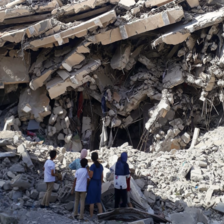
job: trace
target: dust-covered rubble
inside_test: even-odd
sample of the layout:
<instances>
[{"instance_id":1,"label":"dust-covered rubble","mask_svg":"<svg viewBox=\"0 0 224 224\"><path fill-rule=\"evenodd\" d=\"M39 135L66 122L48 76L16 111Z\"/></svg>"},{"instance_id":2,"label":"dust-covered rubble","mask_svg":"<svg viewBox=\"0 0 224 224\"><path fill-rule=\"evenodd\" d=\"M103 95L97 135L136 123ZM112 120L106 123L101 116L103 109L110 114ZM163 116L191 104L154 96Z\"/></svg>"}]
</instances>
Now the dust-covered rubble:
<instances>
[{"instance_id":1,"label":"dust-covered rubble","mask_svg":"<svg viewBox=\"0 0 224 224\"><path fill-rule=\"evenodd\" d=\"M132 174L131 189L131 198L133 202L138 202L137 207L157 215L161 217L165 217L173 223L180 223L176 220L186 216L190 220L194 220L184 223L198 223L196 222L208 223L212 220L221 221L224 210L222 210L224 186L222 175L222 166L224 165L222 151L223 146L222 137L223 127L220 127L199 137L199 144L187 150L178 150L174 149L169 152L159 152L147 153L134 149L127 142L119 147L106 148L102 148L98 151L100 160L104 168L104 182L102 186L102 202L108 209L113 207L113 199L108 205L107 196L107 189L113 189L113 174L110 169L114 164L122 152L126 151L128 154L128 162ZM1 167L0 176L1 196L0 211L4 210L7 214L11 214L9 209L12 209L15 216L27 208L37 209L41 199L46 190L46 186L43 180L43 172L42 168L45 161L48 157L48 152L54 148L53 146L35 142L18 135L18 140L17 144L11 144L18 149L14 153L2 152L0 167ZM67 167L72 161L80 156L80 152L69 152L63 147L56 148L58 155L56 161L56 172L60 172L63 177L63 181L56 181L53 190L50 201L53 212L63 215L70 218L74 202L74 196L70 195L74 173ZM90 157L90 151L88 151L89 166L92 163ZM6 134L2 131L0 134Z\"/></svg>"},{"instance_id":2,"label":"dust-covered rubble","mask_svg":"<svg viewBox=\"0 0 224 224\"><path fill-rule=\"evenodd\" d=\"M187 217L189 212L188 207L201 208L194 213L194 222L207 222L201 216L207 215L209 219L222 220L216 211L223 212L222 189L222 141L221 136L223 121L224 99L224 75L223 71L224 65L223 45L224 31L223 21L224 15L224 1L192 0L87 0L78 1L68 0L35 1L25 0L2 0L0 4L0 158L0 184L7 206L17 210L26 207L37 207L45 189L42 174L42 166L48 155L49 150L56 148L58 152L57 170L63 173L64 180L55 184L52 200L54 204L54 211L69 216L73 201L70 192L73 174L68 168L69 162L78 157L82 148L93 150L100 149L100 157L105 169L105 195L112 188L111 181L112 175L109 169L114 163L122 150L128 151L130 166L134 172L132 184L135 190L132 198L137 209L146 209L148 213L153 209L156 214L164 213L167 219L172 212L184 212L173 216L176 221L181 217ZM104 199L105 207L113 207Z\"/></svg>"}]
</instances>

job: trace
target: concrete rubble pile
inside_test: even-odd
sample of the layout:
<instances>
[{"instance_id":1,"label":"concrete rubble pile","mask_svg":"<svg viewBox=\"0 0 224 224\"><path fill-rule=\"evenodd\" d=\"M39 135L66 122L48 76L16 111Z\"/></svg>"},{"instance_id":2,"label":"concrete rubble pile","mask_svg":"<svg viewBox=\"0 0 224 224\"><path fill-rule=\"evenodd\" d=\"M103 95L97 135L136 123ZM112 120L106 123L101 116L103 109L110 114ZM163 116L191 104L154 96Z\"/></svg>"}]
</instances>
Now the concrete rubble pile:
<instances>
[{"instance_id":1,"label":"concrete rubble pile","mask_svg":"<svg viewBox=\"0 0 224 224\"><path fill-rule=\"evenodd\" d=\"M223 189L222 167L223 165L221 148L223 147L222 136L223 129L221 127L199 138L200 143L193 148L188 150L178 150L174 149L170 152L154 152L150 154L145 152L141 152L126 143L118 147L113 147L109 149L103 148L98 152L100 161L104 167L104 182L102 186L102 202L105 213L99 216L99 222L114 219L120 219L127 223L131 223L136 220L141 219L149 219L151 223L181 223L182 217L186 218L184 223L202 223L207 224L214 220L221 221L224 212L223 207ZM55 148L51 145L46 145L41 142L36 142L27 140L19 133L15 132L13 141L2 147L0 154L0 196L2 199L0 202L0 210L9 215L11 210L14 218L27 209L31 208L39 210L38 208L46 190L46 185L43 179L43 165L47 158L49 151ZM80 153L76 152L69 152L63 147L57 147L56 171L62 174L63 180L55 182L53 191L51 195L50 201L53 212L64 216L70 219L74 204L74 196L70 194L73 182L74 172L67 167L74 159L80 157ZM131 183L131 201L136 210L120 210L110 213L114 203L113 194L114 190L113 183L113 172L111 168L117 160L120 155L124 151L128 152L128 161L132 176ZM5 131L0 133L6 139L11 139L10 131ZM91 152L88 150L87 158L90 166L92 164L90 156ZM126 214L122 219L118 212ZM88 218L88 213L86 210L86 215Z\"/></svg>"},{"instance_id":2,"label":"concrete rubble pile","mask_svg":"<svg viewBox=\"0 0 224 224\"><path fill-rule=\"evenodd\" d=\"M101 149L101 161L108 159L108 149L119 149L120 145L129 142L128 153L135 149L134 154L145 157L152 162L140 163L133 161L136 176L139 171L144 177L155 172L151 168L172 160L172 175L179 174L178 166L184 162L183 169L179 177L180 185L167 184L166 174L156 173L154 183L160 186L154 193L164 194L171 189L169 200L180 191L188 189L186 195L188 206L207 206L213 194L222 191L213 188L215 177L222 175L214 168L221 164L215 158L219 156L219 150L205 149L196 150L204 158L200 161L194 151L200 133L205 134L210 130L223 124L224 96L224 50L223 46L224 36L224 0L86 0L78 1L68 0L36 1L24 0L1 0L0 7L0 154L2 170L1 185L4 190L10 190L11 195L21 195L21 182L27 192L27 200L22 201L27 205L43 195L43 188L37 190L36 183L42 173L33 170L39 170L40 163L44 162L50 149L57 148L59 153L58 160L59 170L66 170L69 162L80 154L82 147L92 150ZM52 201L62 201L69 196L70 187L64 182L65 189L57 185ZM135 194L136 207L149 209L142 200L138 201ZM205 170L207 166L212 166L213 160L215 165L206 169L215 169L210 177ZM193 192L191 188L192 184L182 185L186 181L193 183L199 183ZM216 204L220 210L221 198ZM199 192L198 198L194 198L195 191ZM104 164L108 169L114 164ZM200 184L207 186L200 190ZM67 181L72 181L70 176Z\"/></svg>"},{"instance_id":3,"label":"concrete rubble pile","mask_svg":"<svg viewBox=\"0 0 224 224\"><path fill-rule=\"evenodd\" d=\"M72 151L80 151L83 146L92 150L105 146L118 146L127 141L134 147L146 151L169 151L173 149L182 149L196 143L198 129L204 132L216 125L222 124L221 114L224 106L223 87L223 34L224 4L220 1L177 0L173 1L165 0L128 1L124 0L97 0L74 1L59 0L47 1L5 0L0 3L0 24L1 28L0 43L0 71L1 121L0 126L2 130L20 131L36 141L44 141L55 146L62 146ZM196 133L193 141L193 134L196 129Z\"/></svg>"},{"instance_id":4,"label":"concrete rubble pile","mask_svg":"<svg viewBox=\"0 0 224 224\"><path fill-rule=\"evenodd\" d=\"M135 149L127 143L117 147L112 147L109 149L105 147L98 151L100 161L104 167L104 182L102 185L102 201L105 214L99 215L99 222L115 218L122 220L126 223L140 219L150 219L152 223L169 223L169 221L174 224L181 223L193 223L198 224L198 222L206 224L211 223L219 223L223 218L224 208L223 210L224 201L223 197L224 187L222 169L224 165L222 148L223 144L222 138L223 128L222 126L199 137L199 144L188 150L178 150L174 149L170 152L160 152L146 153ZM41 142L37 142L26 140L20 133L14 132L14 138L11 143L7 143L0 152L0 196L2 199L0 202L0 210L10 215L10 208L13 212L13 217L21 213L25 210L31 208L39 210L38 208L46 190L46 185L43 179L43 165L48 156L48 152L54 148L52 145L46 145ZM52 211L70 219L74 204L74 196L70 194L72 186L75 171L71 171L68 166L74 159L80 157L80 153L76 152L69 152L63 147L57 147L56 171L62 174L63 180L55 182L53 191L50 199ZM111 168L115 163L120 155L124 151L128 152L128 162L131 172L132 177L131 182L131 201L136 210L120 210L110 213L114 203L114 199L113 172ZM5 131L0 134L10 141L12 135L10 131ZM92 163L90 156L91 153L89 149L87 157L90 166ZM88 218L88 213L86 210L86 215Z\"/></svg>"}]
</instances>

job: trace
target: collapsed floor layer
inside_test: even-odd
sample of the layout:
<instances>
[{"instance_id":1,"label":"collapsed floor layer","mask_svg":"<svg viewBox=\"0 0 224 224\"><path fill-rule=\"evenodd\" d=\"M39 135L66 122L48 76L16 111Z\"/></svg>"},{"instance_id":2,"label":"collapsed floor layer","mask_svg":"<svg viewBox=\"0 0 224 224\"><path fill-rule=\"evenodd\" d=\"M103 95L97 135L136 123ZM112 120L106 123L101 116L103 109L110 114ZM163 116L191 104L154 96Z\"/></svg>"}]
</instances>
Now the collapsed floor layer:
<instances>
[{"instance_id":1,"label":"collapsed floor layer","mask_svg":"<svg viewBox=\"0 0 224 224\"><path fill-rule=\"evenodd\" d=\"M172 210L184 211L186 204L174 201L184 199L188 206L208 208L217 205L216 210L222 210L222 160L221 143L213 142L216 146L196 147L200 133L205 134L211 129L223 125L224 97L224 50L223 46L224 30L224 2L208 0L94 0L75 1L71 0L33 1L18 0L5 0L0 3L0 131L0 156L2 169L0 187L9 192L4 194L11 197L15 194L16 200L24 196L24 183L28 198L22 200L26 206L33 204L36 199L41 199L45 190L41 181L39 190L37 180L43 181L36 172L30 172L35 165L46 160L46 154L50 149L57 148L59 155L58 169L68 172L67 167L69 162L76 157L83 147L91 150L100 149L102 162L114 155L113 163L123 148L130 154L130 165L134 168L138 181L132 181L140 196L133 195L136 207L140 209L152 207L157 214L161 216L161 209L164 204ZM69 194L72 176L69 176L64 185L55 185L55 194L52 200L57 201ZM199 209L194 217L204 217ZM106 170L112 165L109 159L108 164L103 164ZM66 208L71 208L71 202L66 200ZM185 210L182 215L188 217L189 210ZM126 142L132 146L118 147ZM199 218L195 222L203 222ZM22 161L17 157L21 155ZM26 170L30 176L25 175Z\"/></svg>"},{"instance_id":2,"label":"collapsed floor layer","mask_svg":"<svg viewBox=\"0 0 224 224\"><path fill-rule=\"evenodd\" d=\"M223 111L223 30L224 6L221 2L189 0L183 1L158 1L88 0L80 2L52 1L44 3L37 1L31 4L27 1L6 1L2 2L0 7L1 23L2 29L0 39L0 91L1 129L19 131L38 141L43 140L55 146L63 146L72 151L80 151L83 146L92 150L105 146L118 146L127 141L134 147L146 151L166 151L187 148L196 144L199 131L204 132L223 123L222 115Z\"/></svg>"}]
</instances>

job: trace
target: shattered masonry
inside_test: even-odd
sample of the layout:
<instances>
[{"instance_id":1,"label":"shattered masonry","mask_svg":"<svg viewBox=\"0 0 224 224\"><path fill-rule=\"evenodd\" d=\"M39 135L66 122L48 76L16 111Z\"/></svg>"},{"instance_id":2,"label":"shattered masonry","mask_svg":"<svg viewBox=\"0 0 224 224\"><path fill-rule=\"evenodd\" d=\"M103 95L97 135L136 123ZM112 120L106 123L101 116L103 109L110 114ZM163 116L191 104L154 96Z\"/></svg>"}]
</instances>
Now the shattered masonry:
<instances>
[{"instance_id":1,"label":"shattered masonry","mask_svg":"<svg viewBox=\"0 0 224 224\"><path fill-rule=\"evenodd\" d=\"M169 151L174 148L182 149L190 146L195 128L209 130L216 121L212 120L210 116L219 116L218 109L223 103L223 70L223 34L224 6L219 3L194 0L179 1L155 0L140 1L112 0L88 0L79 2L62 0L56 0L43 2L39 1L32 3L25 0L6 1L1 1L0 12L0 24L1 28L0 45L0 85L1 96L9 96L1 102L3 122L0 127L5 130L27 130L28 126L35 123L33 131L38 130L45 139L73 149L76 144L73 138L76 132L80 139L78 151L83 144L92 149L105 145L118 145L126 141L144 151ZM11 105L18 106L11 112L3 108ZM98 130L103 130L101 137ZM194 139L193 146L198 141ZM100 124L99 129L94 126Z\"/></svg>"},{"instance_id":2,"label":"shattered masonry","mask_svg":"<svg viewBox=\"0 0 224 224\"><path fill-rule=\"evenodd\" d=\"M1 0L0 5L0 137L0 166L4 172L0 176L0 187L7 191L12 191L12 197L22 196L14 189L30 190L29 197L33 200L41 199L45 190L42 182L34 178L28 178L25 172L34 169L36 164L42 163L50 149L57 148L60 170L66 170L71 157L78 157L78 153L83 147L92 150L101 149L101 159L115 158L124 149L130 151L130 155L134 158L131 164L135 164L135 154L145 161L142 155L149 158L150 162L140 163L134 167L136 177L146 177L160 163L172 158L178 167L182 163L187 164L178 170L173 167L168 169L175 175L170 177L169 184L160 173L158 179L152 177L154 184L158 185L155 191L145 186L141 180L136 181L143 191L148 203L140 199L141 191L136 187L137 195L131 195L140 208L155 209L156 198L155 194L161 195L169 191L169 196L166 205L172 209L184 206L174 202L181 193L188 205L208 207L215 205L215 210L222 211L223 198L213 199L214 193L222 195L223 189L220 180L223 173L209 174L208 168L215 169L214 161L222 167L224 163L218 157L222 156L215 146L211 145L205 149L201 145L201 149L187 160L188 153L194 152L202 135L223 124L224 96L224 25L224 1L200 0L84 0L80 1L68 0L36 1L24 0ZM65 206L70 209L71 205L69 198L69 184L59 188L56 184L51 200L69 203ZM181 185L189 177L191 182L196 183L201 194L196 199L193 195L191 185ZM15 162L12 158L16 157L18 153L20 157L20 163ZM205 218L199 209L194 215ZM132 145L119 148L125 141ZM171 181L182 180L177 187ZM109 168L114 164L106 164L105 169ZM186 211L181 215L188 216ZM118 151L112 155L113 149ZM210 185L205 181L211 180ZM12 165L10 159L14 161ZM8 170L4 171L5 166Z\"/></svg>"}]
</instances>

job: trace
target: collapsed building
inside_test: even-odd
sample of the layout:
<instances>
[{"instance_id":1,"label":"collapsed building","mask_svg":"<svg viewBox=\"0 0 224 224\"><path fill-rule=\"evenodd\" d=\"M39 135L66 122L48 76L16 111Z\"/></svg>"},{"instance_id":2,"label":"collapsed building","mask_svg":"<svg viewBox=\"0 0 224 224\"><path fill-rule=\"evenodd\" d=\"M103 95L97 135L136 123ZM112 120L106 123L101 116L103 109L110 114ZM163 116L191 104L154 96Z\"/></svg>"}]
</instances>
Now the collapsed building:
<instances>
[{"instance_id":1,"label":"collapsed building","mask_svg":"<svg viewBox=\"0 0 224 224\"><path fill-rule=\"evenodd\" d=\"M222 122L221 115L223 100L223 26L224 10L222 2L190 0L184 1L115 1L111 0L72 2L56 0L48 2L2 1L0 10L1 14L0 60L1 96L1 130L20 130L25 134L47 141L51 144L63 146L72 151L80 151L82 146L92 150L104 146L117 146L127 141L136 148L146 151L164 151L174 149L187 148L191 144L194 131L206 131Z\"/></svg>"},{"instance_id":2,"label":"collapsed building","mask_svg":"<svg viewBox=\"0 0 224 224\"><path fill-rule=\"evenodd\" d=\"M105 159L103 152L128 142L132 147L123 147L131 153L134 147L137 150L132 152L146 157L146 152L150 152L156 157L161 155L161 162L172 157L174 150L193 148L197 143L199 134L223 124L224 96L224 59L223 38L224 2L212 0L97 0L70 1L64 0L41 1L11 0L2 0L0 4L0 130L1 157L4 166L10 168L0 176L4 181L0 182L5 191L14 189L16 195L21 186L17 184L26 182L29 198L26 204L43 196L44 186L39 190L34 180L38 177L32 173L30 179L23 174L26 170L24 166L30 171L34 166L34 161L43 162L49 149L57 148L59 155L58 168L64 170L82 148L93 150L101 148L102 152L101 159ZM61 198L68 196L70 188L65 185L54 190L57 194L52 200L61 202ZM141 177L150 174L143 169L148 167L149 163L140 165L135 174ZM193 177L192 181L201 181L203 171L192 172ZM222 191L222 187L211 189L202 185L201 191L210 190L210 199L214 191ZM141 208L147 206L134 195L136 207ZM12 165L10 159L17 161L17 153L23 158L20 163ZM188 166L181 178L186 178L193 166ZM175 208L180 205L167 203L167 207ZM189 204L198 205L192 196ZM71 208L71 201L66 199L67 207ZM114 164L104 164L107 168ZM177 193L183 190L182 184ZM199 167L205 166L201 161ZM162 183L160 187L167 190ZM159 190L157 194L165 193ZM72 181L69 176L67 182ZM150 206L151 199L147 199ZM5 181L11 179L12 183ZM202 206L208 205L207 201Z\"/></svg>"}]
</instances>

